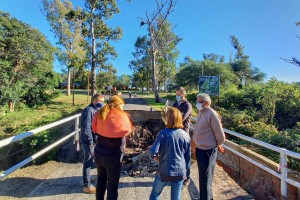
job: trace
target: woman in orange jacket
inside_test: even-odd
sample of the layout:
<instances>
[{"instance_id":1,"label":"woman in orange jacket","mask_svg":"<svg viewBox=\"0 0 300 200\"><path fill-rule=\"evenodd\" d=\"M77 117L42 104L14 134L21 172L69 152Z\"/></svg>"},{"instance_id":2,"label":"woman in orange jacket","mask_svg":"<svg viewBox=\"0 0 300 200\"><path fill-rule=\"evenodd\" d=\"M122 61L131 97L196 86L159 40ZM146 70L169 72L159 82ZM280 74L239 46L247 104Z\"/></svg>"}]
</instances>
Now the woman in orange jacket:
<instances>
[{"instance_id":1,"label":"woman in orange jacket","mask_svg":"<svg viewBox=\"0 0 300 200\"><path fill-rule=\"evenodd\" d=\"M104 200L105 192L107 188L107 200L116 200L118 197L118 187L121 169L122 155L122 149L124 145L124 137L130 134L132 130L132 124L128 114L123 110L124 104L124 100L116 95L112 96L108 103L98 111L95 114L93 119L92 126L93 132L98 135L97 142L94 152L95 162L97 167L97 171L98 177L96 191L96 200Z\"/></svg>"}]
</instances>

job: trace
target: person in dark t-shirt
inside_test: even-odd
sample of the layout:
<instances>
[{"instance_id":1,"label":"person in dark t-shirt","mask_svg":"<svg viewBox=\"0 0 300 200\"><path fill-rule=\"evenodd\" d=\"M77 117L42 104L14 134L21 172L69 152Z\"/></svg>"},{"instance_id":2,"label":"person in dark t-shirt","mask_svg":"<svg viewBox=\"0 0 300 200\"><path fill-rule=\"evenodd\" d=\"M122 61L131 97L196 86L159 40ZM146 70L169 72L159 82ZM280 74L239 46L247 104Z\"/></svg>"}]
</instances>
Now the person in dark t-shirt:
<instances>
[{"instance_id":1,"label":"person in dark t-shirt","mask_svg":"<svg viewBox=\"0 0 300 200\"><path fill-rule=\"evenodd\" d=\"M180 111L182 115L183 125L184 126L183 130L185 130L188 134L189 132L189 128L190 118L192 111L192 105L187 101L186 96L186 90L182 87L180 87L176 89L176 101L173 105L173 107L176 107Z\"/></svg>"},{"instance_id":2,"label":"person in dark t-shirt","mask_svg":"<svg viewBox=\"0 0 300 200\"><path fill-rule=\"evenodd\" d=\"M173 107L175 107L181 112L183 124L184 127L181 129L185 130L189 135L189 130L190 118L192 111L192 105L187 101L186 94L186 90L182 87L180 87L176 89L176 101L173 105ZM187 174L187 179L184 180L183 184L183 188L187 187L190 181L190 172L188 169Z\"/></svg>"}]
</instances>

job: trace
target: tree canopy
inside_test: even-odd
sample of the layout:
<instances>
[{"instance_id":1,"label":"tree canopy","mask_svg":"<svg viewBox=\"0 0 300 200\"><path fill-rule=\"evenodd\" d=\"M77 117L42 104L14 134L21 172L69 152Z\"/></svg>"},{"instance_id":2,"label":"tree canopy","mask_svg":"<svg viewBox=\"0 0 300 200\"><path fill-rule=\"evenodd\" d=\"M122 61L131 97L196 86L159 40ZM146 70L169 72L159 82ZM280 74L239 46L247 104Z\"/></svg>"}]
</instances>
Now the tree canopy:
<instances>
[{"instance_id":1,"label":"tree canopy","mask_svg":"<svg viewBox=\"0 0 300 200\"><path fill-rule=\"evenodd\" d=\"M23 100L27 104L31 106L46 101L49 96L49 92L58 84L58 75L52 71L54 57L53 54L55 50L50 43L41 32L18 20L10 17L9 13L0 12L0 66L1 64L0 73L1 78L0 81L1 97L0 101L2 105L8 102L14 103ZM13 105L11 105L11 109L13 109Z\"/></svg>"},{"instance_id":2,"label":"tree canopy","mask_svg":"<svg viewBox=\"0 0 300 200\"><path fill-rule=\"evenodd\" d=\"M115 0L85 0L85 5L84 14L86 19L83 25L84 27L84 33L86 40L89 45L87 49L88 51L89 60L91 64L91 75L92 79L91 84L92 85L91 90L92 90L91 95L95 94L97 88L96 73L96 69L97 67L101 68L101 71L112 72L113 70L112 65L108 61L115 58L117 54L113 46L111 46L109 42L113 40L117 40L121 39L123 33L120 27L113 28L109 27L105 20L112 19L113 15L119 13L120 10L118 9L117 4Z\"/></svg>"},{"instance_id":3,"label":"tree canopy","mask_svg":"<svg viewBox=\"0 0 300 200\"><path fill-rule=\"evenodd\" d=\"M133 52L134 59L130 63L129 67L133 72L133 80L136 86L143 88L147 87L148 90L150 86L153 88L153 79L155 79L157 86L157 90L163 87L166 92L169 86L175 84L174 80L176 72L176 61L178 57L179 51L177 48L178 44L182 39L177 36L174 32L172 24L166 19L163 19L163 15L159 15L155 20L156 23L152 26L154 32L159 31L157 33L155 45L155 55L153 55L152 38L154 37L149 34L144 36L138 36L135 43L135 52ZM155 56L155 69L153 64Z\"/></svg>"},{"instance_id":4,"label":"tree canopy","mask_svg":"<svg viewBox=\"0 0 300 200\"><path fill-rule=\"evenodd\" d=\"M46 17L52 28L52 31L58 40L58 46L57 57L61 64L67 67L68 76L67 77L67 95L70 95L70 87L71 77L70 72L71 68L83 68L86 61L86 53L84 49L84 46L81 27L83 18L81 18L81 8L74 10L73 6L71 1L65 0L43 0L43 6Z\"/></svg>"}]
</instances>

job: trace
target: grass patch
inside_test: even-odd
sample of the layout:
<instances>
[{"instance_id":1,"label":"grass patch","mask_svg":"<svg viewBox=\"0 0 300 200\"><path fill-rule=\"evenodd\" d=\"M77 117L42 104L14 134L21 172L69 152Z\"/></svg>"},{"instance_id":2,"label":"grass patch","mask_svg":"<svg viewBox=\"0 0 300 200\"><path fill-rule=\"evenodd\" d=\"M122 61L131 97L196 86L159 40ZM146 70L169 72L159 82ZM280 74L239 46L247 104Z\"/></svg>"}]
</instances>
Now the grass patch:
<instances>
[{"instance_id":1,"label":"grass patch","mask_svg":"<svg viewBox=\"0 0 300 200\"><path fill-rule=\"evenodd\" d=\"M141 98L143 98L147 104L153 108L155 110L161 110L165 107L167 99L169 101L169 105L172 106L174 104L176 97L176 95L175 94L165 93L160 93L159 96L164 101L161 103L156 103L154 98L154 94L145 95L141 95ZM192 115L193 117L197 117L198 113L197 109L195 107L191 101L188 101L194 106L193 108Z\"/></svg>"},{"instance_id":2,"label":"grass patch","mask_svg":"<svg viewBox=\"0 0 300 200\"><path fill-rule=\"evenodd\" d=\"M72 105L73 96L66 96L64 91L62 91L62 94L58 97L52 100L49 104L41 106L35 109L31 109L27 108L22 110L9 113L5 113L5 115L0 116L0 139L6 138L23 132L28 131L53 122L71 115L81 112L84 107L88 105L87 100L87 95L81 90L77 90L75 93L75 106Z\"/></svg>"},{"instance_id":3,"label":"grass patch","mask_svg":"<svg viewBox=\"0 0 300 200\"><path fill-rule=\"evenodd\" d=\"M165 102L156 103L153 94L151 95L143 95L141 96L147 104L153 108L153 109L157 111L161 111L165 106Z\"/></svg>"},{"instance_id":4,"label":"grass patch","mask_svg":"<svg viewBox=\"0 0 300 200\"><path fill-rule=\"evenodd\" d=\"M167 100L169 101L169 105L172 106L175 101L176 97L176 95L175 94L165 93L160 93L159 95L161 99L162 97L163 102L159 103L156 103L155 101L154 94L145 95L141 95L141 98L143 98L147 104L153 108L155 110L161 111L165 106ZM197 114L197 109L194 107L193 107L192 116L196 116L195 117L199 114ZM189 102L191 103L190 100ZM193 106L193 104L191 105Z\"/></svg>"}]
</instances>

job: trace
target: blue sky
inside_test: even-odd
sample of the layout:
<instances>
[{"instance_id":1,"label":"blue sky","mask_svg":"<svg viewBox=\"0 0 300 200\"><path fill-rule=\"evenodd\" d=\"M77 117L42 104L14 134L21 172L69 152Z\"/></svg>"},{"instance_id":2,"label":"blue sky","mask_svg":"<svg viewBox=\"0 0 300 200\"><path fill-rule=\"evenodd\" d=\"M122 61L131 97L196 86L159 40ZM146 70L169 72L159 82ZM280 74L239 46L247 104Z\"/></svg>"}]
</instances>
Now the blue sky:
<instances>
[{"instance_id":1,"label":"blue sky","mask_svg":"<svg viewBox=\"0 0 300 200\"><path fill-rule=\"evenodd\" d=\"M194 59L202 60L202 53L214 53L224 55L228 61L230 53L235 51L230 45L229 38L230 35L235 35L243 46L245 54L249 55L251 61L254 67L257 67L267 74L267 79L273 76L280 80L288 82L296 81L300 81L300 68L284 62L279 58L290 58L293 56L300 58L300 40L295 36L300 35L300 27L295 26L295 22L300 21L300 0L225 0L177 0L177 4L173 13L168 17L172 24L176 25L175 33L184 39L178 46L180 53L177 63L182 62L185 56L190 56ZM150 14L154 9L154 0L134 0L130 3L124 0L117 0L121 12L113 17L109 22L112 27L119 26L123 29L124 36L120 41L112 43L115 47L119 57L111 61L118 70L118 75L132 73L128 67L129 61L133 59L132 54L134 50L134 43L138 35L146 35L146 27L140 27L140 18L145 18L146 11ZM0 0L0 10L8 12L14 17L29 24L33 27L39 29L48 39L54 46L56 41L47 20L40 11L42 5L40 0ZM83 0L72 0L74 6L83 5ZM55 70L59 71L62 66L56 62L55 65Z\"/></svg>"}]
</instances>

